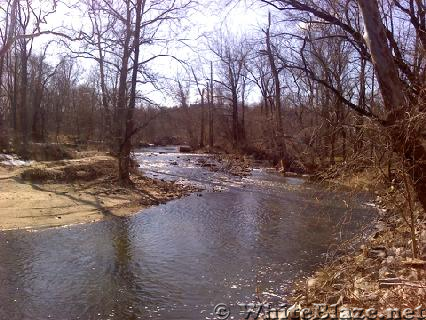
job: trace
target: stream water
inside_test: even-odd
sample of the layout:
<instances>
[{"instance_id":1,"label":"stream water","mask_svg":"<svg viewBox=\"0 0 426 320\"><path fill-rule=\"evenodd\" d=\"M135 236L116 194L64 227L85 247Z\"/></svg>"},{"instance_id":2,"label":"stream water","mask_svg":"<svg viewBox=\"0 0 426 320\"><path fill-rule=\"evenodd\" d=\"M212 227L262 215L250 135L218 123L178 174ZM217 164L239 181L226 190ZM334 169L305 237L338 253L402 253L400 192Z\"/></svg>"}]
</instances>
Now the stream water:
<instances>
[{"instance_id":1,"label":"stream water","mask_svg":"<svg viewBox=\"0 0 426 320\"><path fill-rule=\"evenodd\" d=\"M290 284L296 277L311 272L322 261L329 248L354 235L373 218L374 209L364 204L368 196L326 191L297 178L285 178L262 168L254 169L251 176L245 178L233 177L221 172L212 172L196 164L204 155L185 155L177 153L175 147L140 150L136 155L142 170L149 176L185 183L197 184L206 190L166 204L150 208L129 218L111 218L98 223L43 230L35 232L9 231L0 233L0 319L180 319L214 319L213 306L219 303L234 304L252 301L257 293L267 292L283 296L289 292Z\"/></svg>"}]
</instances>

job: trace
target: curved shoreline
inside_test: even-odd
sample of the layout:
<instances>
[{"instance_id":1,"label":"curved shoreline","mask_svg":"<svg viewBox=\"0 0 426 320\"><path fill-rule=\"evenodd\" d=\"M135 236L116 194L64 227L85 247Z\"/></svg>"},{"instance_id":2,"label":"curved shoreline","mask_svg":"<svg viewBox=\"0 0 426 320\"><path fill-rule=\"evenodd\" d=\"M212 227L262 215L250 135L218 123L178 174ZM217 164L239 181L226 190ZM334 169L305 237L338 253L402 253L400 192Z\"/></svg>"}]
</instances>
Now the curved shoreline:
<instances>
[{"instance_id":1,"label":"curved shoreline","mask_svg":"<svg viewBox=\"0 0 426 320\"><path fill-rule=\"evenodd\" d=\"M409 227L405 222L401 209L402 196L400 191L382 188L379 192L374 204L378 212L366 237L350 250L339 248L341 253L334 256L332 260L326 262L315 271L311 276L295 281L293 294L287 297L290 302L303 307L312 307L316 304L324 304L331 305L336 304L340 308L374 308L381 311L391 307L401 309L410 308L414 309L426 301L426 223L419 224L416 236L419 243L420 255L418 259L413 259L412 254ZM420 218L423 212L418 205L416 211ZM334 181L337 186L340 181ZM361 188L351 188L356 190Z\"/></svg>"},{"instance_id":2,"label":"curved shoreline","mask_svg":"<svg viewBox=\"0 0 426 320\"><path fill-rule=\"evenodd\" d=\"M21 178L28 167L6 168L0 166L0 230L22 230L41 229L96 222L110 216L116 216L120 217L133 215L150 206L159 204L179 198L200 190L194 187L148 178L138 174L132 176L134 187L122 187L112 178L103 176L92 179L76 179L71 182L50 180L44 181L33 181ZM93 161L116 161L110 157L86 158L57 163L44 163L42 169L46 172L54 171L56 174L66 163L66 167L78 165L79 169L83 165L93 168L97 164ZM39 169L40 163L34 166ZM31 165L30 170L35 167ZM80 170L76 173L80 174Z\"/></svg>"}]
</instances>

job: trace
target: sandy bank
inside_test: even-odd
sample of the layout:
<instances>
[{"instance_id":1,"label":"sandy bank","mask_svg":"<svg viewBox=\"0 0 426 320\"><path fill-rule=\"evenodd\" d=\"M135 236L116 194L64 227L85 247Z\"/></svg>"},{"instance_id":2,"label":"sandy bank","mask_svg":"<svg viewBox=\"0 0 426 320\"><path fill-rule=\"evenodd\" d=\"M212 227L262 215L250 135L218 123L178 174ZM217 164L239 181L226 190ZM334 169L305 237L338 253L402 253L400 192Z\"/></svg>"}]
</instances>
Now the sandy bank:
<instances>
[{"instance_id":1,"label":"sandy bank","mask_svg":"<svg viewBox=\"0 0 426 320\"><path fill-rule=\"evenodd\" d=\"M28 167L14 168L0 167L0 230L19 229L34 229L98 221L109 216L124 216L134 214L146 207L175 199L196 191L194 187L151 179L138 174L133 174L132 179L134 186L124 188L119 185L115 177L116 162L114 158L107 156L97 156L82 159L35 163Z\"/></svg>"}]
</instances>

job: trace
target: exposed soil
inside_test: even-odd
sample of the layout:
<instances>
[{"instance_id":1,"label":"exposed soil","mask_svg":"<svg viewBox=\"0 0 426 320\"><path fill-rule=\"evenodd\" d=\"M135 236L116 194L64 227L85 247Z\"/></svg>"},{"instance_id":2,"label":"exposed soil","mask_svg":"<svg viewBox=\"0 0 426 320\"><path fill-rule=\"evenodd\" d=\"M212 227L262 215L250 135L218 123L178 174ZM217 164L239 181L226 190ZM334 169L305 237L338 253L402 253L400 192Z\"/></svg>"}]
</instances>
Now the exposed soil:
<instances>
[{"instance_id":1,"label":"exposed soil","mask_svg":"<svg viewBox=\"0 0 426 320\"><path fill-rule=\"evenodd\" d=\"M147 178L136 172L133 173L131 178L134 185L129 187L120 186L116 178L116 158L104 155L99 155L80 159L43 162L37 162L25 167L0 167L0 230L41 228L91 222L97 221L109 216L124 216L133 214L148 206L154 205L178 198L198 190L197 188L164 181Z\"/></svg>"}]
</instances>

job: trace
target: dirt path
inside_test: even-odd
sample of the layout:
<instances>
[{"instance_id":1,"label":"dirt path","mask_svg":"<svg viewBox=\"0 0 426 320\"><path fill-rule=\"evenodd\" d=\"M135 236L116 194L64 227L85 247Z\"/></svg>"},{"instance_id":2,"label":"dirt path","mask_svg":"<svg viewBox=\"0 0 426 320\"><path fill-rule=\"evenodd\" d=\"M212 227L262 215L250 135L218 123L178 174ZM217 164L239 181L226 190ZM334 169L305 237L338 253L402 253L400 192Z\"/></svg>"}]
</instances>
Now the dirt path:
<instances>
[{"instance_id":1,"label":"dirt path","mask_svg":"<svg viewBox=\"0 0 426 320\"><path fill-rule=\"evenodd\" d=\"M65 163L68 171L76 162L79 167L77 178L73 182L62 183L52 180L35 182L22 179L23 173L34 168L20 168L12 170L0 167L0 230L19 229L33 229L82 223L94 222L112 215L119 216L131 215L148 206L157 204L181 197L196 190L189 186L183 186L172 183L155 180L140 176L133 177L135 188L122 188L109 177L102 176L92 179L79 179L79 174L84 178L84 170L81 170L82 164L87 163L91 170L96 166L96 159L91 158L86 160L82 159L75 162L69 161ZM64 168L64 161L59 164L45 163L42 170L53 170L56 174ZM103 163L106 158L102 158Z\"/></svg>"}]
</instances>

